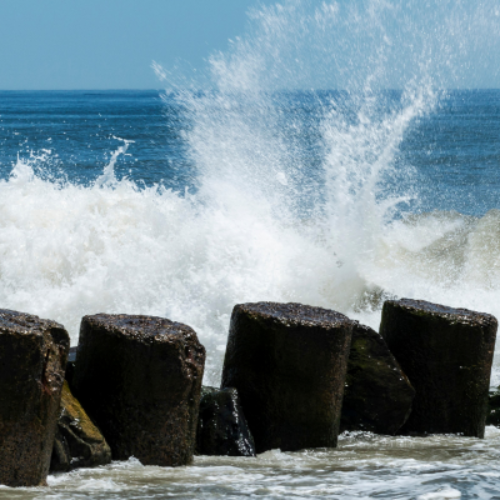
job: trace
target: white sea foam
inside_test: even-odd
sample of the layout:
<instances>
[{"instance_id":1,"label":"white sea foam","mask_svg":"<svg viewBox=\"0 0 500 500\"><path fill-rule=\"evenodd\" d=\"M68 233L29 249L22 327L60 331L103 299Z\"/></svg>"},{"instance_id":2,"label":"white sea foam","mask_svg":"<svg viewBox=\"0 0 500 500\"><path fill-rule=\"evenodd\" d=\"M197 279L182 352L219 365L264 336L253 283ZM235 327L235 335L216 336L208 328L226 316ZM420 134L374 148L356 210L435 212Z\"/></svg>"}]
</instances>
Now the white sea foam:
<instances>
[{"instance_id":1,"label":"white sea foam","mask_svg":"<svg viewBox=\"0 0 500 500\"><path fill-rule=\"evenodd\" d=\"M160 498L181 496L192 499L203 497L211 499L249 495L277 498L332 498L336 499L401 498L441 499L464 498L492 498L498 481L498 436L489 436L489 444L480 450L476 449L477 439L454 436L434 436L427 438L377 436L366 432L341 438L338 449L305 450L292 453L272 450L255 457L195 457L193 466L174 468L168 467L142 466L133 461L113 463L103 468L75 470L69 474L49 476L49 490L37 492L36 498L56 498L67 499L84 497L88 485L88 495L97 498Z\"/></svg>"},{"instance_id":2,"label":"white sea foam","mask_svg":"<svg viewBox=\"0 0 500 500\"><path fill-rule=\"evenodd\" d=\"M228 186L214 200L200 194L185 197L161 188L138 189L129 180L87 188L70 184L59 185L36 177L29 164L19 161L9 180L0 182L0 301L3 307L27 311L60 321L69 329L76 343L80 316L105 311L164 315L191 325L198 331L211 356L211 381L215 382L227 333L229 315L234 303L262 300L295 301L335 308L378 327L381 291L390 296L407 296L490 312L500 317L498 245L499 211L491 211L479 220L454 213L437 212L384 223L374 198L359 210L354 206L344 212L345 220L337 212L330 215L337 221L330 226L324 216L309 221L294 220L288 212L282 219L260 190L250 194Z\"/></svg>"},{"instance_id":3,"label":"white sea foam","mask_svg":"<svg viewBox=\"0 0 500 500\"><path fill-rule=\"evenodd\" d=\"M417 497L417 500L440 500L457 499L461 498L461 493L457 489L449 488L443 488L436 491L424 494Z\"/></svg>"}]
</instances>

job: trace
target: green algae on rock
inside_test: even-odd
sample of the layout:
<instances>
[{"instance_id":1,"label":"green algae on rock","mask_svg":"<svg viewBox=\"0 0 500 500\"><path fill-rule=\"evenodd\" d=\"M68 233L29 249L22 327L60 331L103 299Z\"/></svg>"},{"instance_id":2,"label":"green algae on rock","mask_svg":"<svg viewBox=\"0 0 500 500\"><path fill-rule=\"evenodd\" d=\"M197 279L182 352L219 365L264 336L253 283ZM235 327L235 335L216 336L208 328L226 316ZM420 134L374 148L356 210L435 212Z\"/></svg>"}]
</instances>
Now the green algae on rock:
<instances>
[{"instance_id":1,"label":"green algae on rock","mask_svg":"<svg viewBox=\"0 0 500 500\"><path fill-rule=\"evenodd\" d=\"M484 437L488 393L497 327L497 320L491 315L463 309L456 309L419 300L403 299L384 302L380 331L391 351L400 364L416 391L412 411L401 432L411 434L456 433L466 436Z\"/></svg>"},{"instance_id":2,"label":"green algae on rock","mask_svg":"<svg viewBox=\"0 0 500 500\"><path fill-rule=\"evenodd\" d=\"M353 329L352 341L348 364L340 427L341 432L346 431L362 430L382 434L395 435L405 422L410 414L415 391L394 357L389 350L385 341L379 334L367 326L356 324Z\"/></svg>"},{"instance_id":3,"label":"green algae on rock","mask_svg":"<svg viewBox=\"0 0 500 500\"><path fill-rule=\"evenodd\" d=\"M66 380L62 388L61 409L51 462L50 472L67 471L78 468L105 465L111 462L111 450L100 431L92 422L78 401L72 394L68 383Z\"/></svg>"},{"instance_id":4,"label":"green algae on rock","mask_svg":"<svg viewBox=\"0 0 500 500\"><path fill-rule=\"evenodd\" d=\"M205 350L198 340L196 333L188 326L160 317L98 314L94 316L85 316L82 320L73 383L75 395L102 432L111 448L114 460L126 460L133 455L145 465L178 466L191 463L195 446L201 384L204 370Z\"/></svg>"},{"instance_id":5,"label":"green algae on rock","mask_svg":"<svg viewBox=\"0 0 500 500\"><path fill-rule=\"evenodd\" d=\"M342 402L353 323L349 318L335 311L293 303L260 302L237 305L233 309L222 377L222 387L235 387L238 391L247 422L254 437L257 453L276 448L286 452L315 447L334 447L337 443Z\"/></svg>"},{"instance_id":6,"label":"green algae on rock","mask_svg":"<svg viewBox=\"0 0 500 500\"><path fill-rule=\"evenodd\" d=\"M69 345L69 336L63 326L53 321L40 319L36 316L9 310L0 310L0 484L11 486L36 486L45 485L48 473L59 411L60 400Z\"/></svg>"}]
</instances>

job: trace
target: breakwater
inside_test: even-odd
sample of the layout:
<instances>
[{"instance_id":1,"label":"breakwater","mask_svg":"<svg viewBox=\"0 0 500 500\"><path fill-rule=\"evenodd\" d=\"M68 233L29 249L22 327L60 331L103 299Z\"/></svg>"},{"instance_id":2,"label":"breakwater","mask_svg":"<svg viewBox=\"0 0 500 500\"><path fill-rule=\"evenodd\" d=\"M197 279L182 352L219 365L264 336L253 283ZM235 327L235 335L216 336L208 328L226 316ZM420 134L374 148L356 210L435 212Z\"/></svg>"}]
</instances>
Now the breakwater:
<instances>
[{"instance_id":1,"label":"breakwater","mask_svg":"<svg viewBox=\"0 0 500 500\"><path fill-rule=\"evenodd\" d=\"M297 304L260 303L237 305L233 312L221 387L234 390L235 406L214 404L199 421L200 400L205 353L192 328L156 317L99 314L83 318L76 358L65 367L69 351L68 334L61 325L22 313L1 310L2 365L11 375L5 376L0 421L3 437L1 480L6 486L45 486L50 464L53 471L71 470L75 467L105 465L114 460L138 459L143 465L178 466L191 464L196 447L214 421L215 433L204 451L210 455L250 456L270 450L298 451L317 447L336 448L347 376L349 372L350 398L357 400L357 423L350 405L342 421L348 431L367 425L387 425L382 409L406 414L391 433L426 435L449 433L482 438L489 412L488 391L498 321L490 315L416 300L386 301L377 348L369 347L378 334L334 311ZM400 389L389 386L386 368L399 371ZM234 426L239 427L254 451L243 450ZM103 455L103 447L91 449L88 442L102 442L106 446L109 441L111 454ZM42 366L27 364L34 357L47 360ZM84 411L70 393L71 388L84 403ZM401 366L385 345L384 338L400 359ZM217 398L217 390L203 393L203 398ZM365 395L368 387L378 389L378 394ZM70 419L75 407L80 407L73 424ZM403 397L411 388L410 407ZM31 397L38 391L47 401ZM392 401L386 400L388 389L392 389ZM351 350L353 330L357 341ZM61 391L66 391L60 411ZM234 413L231 424L227 410ZM53 448L52 465L48 451ZM74 426L78 434L67 431Z\"/></svg>"}]
</instances>

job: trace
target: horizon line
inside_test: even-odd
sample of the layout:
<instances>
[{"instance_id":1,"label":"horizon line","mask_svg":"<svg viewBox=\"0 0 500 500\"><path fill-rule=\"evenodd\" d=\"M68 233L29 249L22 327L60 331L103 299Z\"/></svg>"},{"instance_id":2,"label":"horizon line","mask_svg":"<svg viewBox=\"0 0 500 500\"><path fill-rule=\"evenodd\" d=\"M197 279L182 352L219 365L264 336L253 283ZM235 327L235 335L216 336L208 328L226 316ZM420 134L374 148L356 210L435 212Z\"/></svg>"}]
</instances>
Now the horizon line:
<instances>
[{"instance_id":1,"label":"horizon line","mask_svg":"<svg viewBox=\"0 0 500 500\"><path fill-rule=\"evenodd\" d=\"M217 89L211 88L204 88L194 89L186 87L182 89L154 88L107 88L103 89L97 88L53 89L0 89L0 93L3 92L166 92L173 92L187 90L198 92L203 91L212 91ZM324 92L337 91L342 92L351 92L347 89L329 88L305 88L285 89L276 89L271 91L281 91ZM500 87L458 87L456 88L437 88L438 91L456 91L479 90L500 90ZM395 88L388 87L375 90L372 92L383 91L403 91L405 88Z\"/></svg>"}]
</instances>

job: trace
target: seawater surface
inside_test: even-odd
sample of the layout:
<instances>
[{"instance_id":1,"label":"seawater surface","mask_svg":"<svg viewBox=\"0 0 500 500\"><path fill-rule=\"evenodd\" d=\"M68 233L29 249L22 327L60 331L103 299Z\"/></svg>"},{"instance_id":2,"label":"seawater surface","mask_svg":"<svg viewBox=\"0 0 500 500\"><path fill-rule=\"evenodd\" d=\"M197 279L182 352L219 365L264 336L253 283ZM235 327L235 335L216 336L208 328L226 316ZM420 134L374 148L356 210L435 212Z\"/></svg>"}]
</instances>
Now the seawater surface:
<instances>
[{"instance_id":1,"label":"seawater surface","mask_svg":"<svg viewBox=\"0 0 500 500\"><path fill-rule=\"evenodd\" d=\"M393 437L357 433L342 435L337 450L319 449L290 453L273 450L252 458L216 457L196 457L193 466L176 468L144 466L134 458L95 469L84 469L65 474L49 476L48 487L18 489L0 488L0 499L38 500L95 499L159 499L176 498L195 499L202 498L213 499L226 498L233 499L245 497L279 499L285 498L354 499L368 499L372 498L428 500L469 499L499 499L498 485L500 476L499 454L500 430L489 426L485 440L452 436L436 436L425 438Z\"/></svg>"},{"instance_id":2,"label":"seawater surface","mask_svg":"<svg viewBox=\"0 0 500 500\"><path fill-rule=\"evenodd\" d=\"M384 299L410 297L500 315L500 90L456 90L482 71L498 71L486 56L500 52L500 12L495 2L413 2L385 1L335 2L289 0L252 11L248 33L231 43L228 51L209 57L206 86L176 87L168 70L155 66L168 91L0 92L0 307L29 312L64 323L76 345L81 316L103 312L158 315L193 326L208 351L205 384L219 384L231 310L236 303L267 300L297 302L336 309L377 329ZM193 466L174 469L143 466L134 459L99 468L49 476L49 487L17 490L0 487L0 498L39 499L229 498L246 497L285 498L500 499L500 431L490 426L484 441L452 435L415 438L354 434L341 436L338 449L283 453L276 449L252 459L196 457ZM491 380L492 388L500 384L500 357L497 349Z\"/></svg>"}]
</instances>

